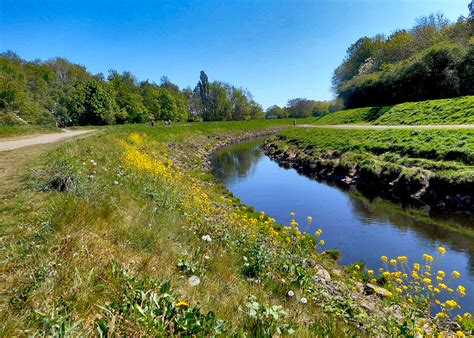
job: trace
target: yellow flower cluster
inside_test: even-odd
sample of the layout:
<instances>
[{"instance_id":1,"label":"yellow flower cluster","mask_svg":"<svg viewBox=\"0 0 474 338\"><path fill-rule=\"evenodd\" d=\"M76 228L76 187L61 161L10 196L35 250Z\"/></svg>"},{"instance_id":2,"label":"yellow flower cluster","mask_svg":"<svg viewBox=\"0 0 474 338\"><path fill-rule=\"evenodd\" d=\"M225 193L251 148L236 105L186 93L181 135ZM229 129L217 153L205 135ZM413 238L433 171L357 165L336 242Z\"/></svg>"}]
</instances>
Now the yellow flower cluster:
<instances>
[{"instance_id":1,"label":"yellow flower cluster","mask_svg":"<svg viewBox=\"0 0 474 338\"><path fill-rule=\"evenodd\" d=\"M448 286L451 281L460 277L461 275L458 271L454 270L451 274L451 280L446 280L446 272L442 270L438 270L435 275L432 268L435 261L435 257L428 254L423 254L424 265L417 262L413 264L411 270L408 261L408 257L404 256L399 256L395 259L390 259L386 256L381 256L381 260L385 264L385 268L378 269L386 280L389 289L393 290L402 297L406 297L409 303L416 303L421 306L426 306L431 307L433 303L439 305L442 310L437 314L437 318L445 318L449 317L448 313L453 310L460 307L457 301L457 297L464 297L466 294L466 288L460 284L456 290ZM444 302L442 302L435 297L444 290L455 297ZM447 252L444 247L438 247L439 257L443 256ZM370 275L373 275L373 269L366 272Z\"/></svg>"},{"instance_id":2,"label":"yellow flower cluster","mask_svg":"<svg viewBox=\"0 0 474 338\"><path fill-rule=\"evenodd\" d=\"M306 242L316 250L316 242L313 237L306 234L299 229L299 225L294 218L295 214L291 213L292 220L289 227L280 228L276 223L275 219L266 216L262 210L256 218L243 213L230 211L224 198L222 204L217 203L209 196L203 183L197 180L186 172L175 166L168 156L166 149L163 145L134 132L128 139L120 142L123 148L122 161L127 169L139 171L137 173L152 175L155 180L163 183L172 195L179 199L186 216L190 223L200 226L209 226L209 219L225 220L225 226L235 227L247 233L248 238L256 238L257 233L261 232L276 241L280 241L286 244L301 242ZM322 234L322 230L316 231L316 238ZM312 216L307 217L308 224L312 222ZM318 245L324 245L324 240L320 240Z\"/></svg>"}]
</instances>

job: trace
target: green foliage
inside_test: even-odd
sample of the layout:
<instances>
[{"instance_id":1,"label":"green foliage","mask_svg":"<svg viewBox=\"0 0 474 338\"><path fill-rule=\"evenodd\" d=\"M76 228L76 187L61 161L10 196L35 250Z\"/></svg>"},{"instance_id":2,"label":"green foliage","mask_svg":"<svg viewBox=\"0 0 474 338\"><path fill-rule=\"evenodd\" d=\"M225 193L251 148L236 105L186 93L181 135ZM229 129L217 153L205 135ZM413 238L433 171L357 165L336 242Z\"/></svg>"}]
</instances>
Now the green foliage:
<instances>
[{"instance_id":1,"label":"green foliage","mask_svg":"<svg viewBox=\"0 0 474 338\"><path fill-rule=\"evenodd\" d=\"M361 38L349 48L342 64L336 68L333 77L333 89L344 100L346 107L351 108L374 105L391 105L396 103L468 95L472 95L474 86L474 49L471 40L473 19L460 18L456 23L449 23L442 14L419 18L416 25L411 30L398 30L387 38L379 34L373 38L365 37Z\"/></svg>"},{"instance_id":2,"label":"green foliage","mask_svg":"<svg viewBox=\"0 0 474 338\"><path fill-rule=\"evenodd\" d=\"M117 71L111 70L108 79L110 86L115 90L115 99L120 110L123 111L118 122L124 122L126 121L130 123L137 122L145 122L148 118L148 112L143 103L143 98L140 93L136 78L129 72L124 72L120 75Z\"/></svg>"},{"instance_id":3,"label":"green foliage","mask_svg":"<svg viewBox=\"0 0 474 338\"><path fill-rule=\"evenodd\" d=\"M265 115L266 118L269 119L281 118L285 118L289 117L289 115L288 111L284 108L282 108L277 105L274 105L267 108Z\"/></svg>"},{"instance_id":4,"label":"green foliage","mask_svg":"<svg viewBox=\"0 0 474 338\"><path fill-rule=\"evenodd\" d=\"M183 336L194 335L207 335L224 334L226 331L225 322L217 320L213 312L204 313L197 307L193 307L184 301L180 301L180 295L172 289L169 281L164 282L144 277L139 277L129 273L125 270L112 267L113 281L118 292L115 300L103 306L102 318L96 321L98 333L105 337L117 335L125 336L132 335L152 335L156 336L171 335Z\"/></svg>"},{"instance_id":5,"label":"green foliage","mask_svg":"<svg viewBox=\"0 0 474 338\"><path fill-rule=\"evenodd\" d=\"M115 124L118 119L123 119L126 115L121 114L113 95L110 91L108 91L106 86L92 79L79 89L80 94L76 103L77 107L76 113L78 116L79 123L83 125L88 124L96 125Z\"/></svg>"},{"instance_id":6,"label":"green foliage","mask_svg":"<svg viewBox=\"0 0 474 338\"><path fill-rule=\"evenodd\" d=\"M358 75L340 87L339 94L344 100L347 107L360 107L374 105L389 105L402 102L451 97L474 94L474 44L467 48L459 44L440 44L418 54L406 61L398 64L385 67L380 71L366 75Z\"/></svg>"},{"instance_id":7,"label":"green foliage","mask_svg":"<svg viewBox=\"0 0 474 338\"><path fill-rule=\"evenodd\" d=\"M271 337L276 335L291 334L295 332L294 327L287 322L288 313L284 309L283 307L278 305L268 306L259 303L256 297L252 295L247 300L244 311L246 316L244 323L244 330L253 337Z\"/></svg>"},{"instance_id":8,"label":"green foliage","mask_svg":"<svg viewBox=\"0 0 474 338\"><path fill-rule=\"evenodd\" d=\"M457 98L432 100L416 102L408 102L399 104L389 107L369 107L344 110L328 114L317 120L315 124L327 125L346 124L365 124L369 123L379 125L419 125L442 124L474 124L474 96L466 96Z\"/></svg>"},{"instance_id":9,"label":"green foliage","mask_svg":"<svg viewBox=\"0 0 474 338\"><path fill-rule=\"evenodd\" d=\"M106 80L102 74L92 75L82 66L74 64L63 58L56 58L45 61L26 62L12 52L0 54L0 125L37 124L56 126L137 123L147 122L151 117L159 120L182 121L193 121L244 120L265 118L262 107L254 101L250 92L221 82L209 83L206 73L201 72L200 81L194 91L189 88L182 91L164 76L160 85L146 81L139 83L133 74L127 71L120 73L114 70L110 71Z\"/></svg>"}]
</instances>

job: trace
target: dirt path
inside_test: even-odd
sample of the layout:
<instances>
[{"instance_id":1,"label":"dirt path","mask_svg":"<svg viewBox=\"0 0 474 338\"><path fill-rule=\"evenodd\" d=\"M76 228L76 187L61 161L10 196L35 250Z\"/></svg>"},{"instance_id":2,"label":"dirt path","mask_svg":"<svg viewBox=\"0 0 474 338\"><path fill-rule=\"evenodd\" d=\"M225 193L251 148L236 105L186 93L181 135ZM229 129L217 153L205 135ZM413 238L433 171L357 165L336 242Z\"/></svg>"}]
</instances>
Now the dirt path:
<instances>
[{"instance_id":1,"label":"dirt path","mask_svg":"<svg viewBox=\"0 0 474 338\"><path fill-rule=\"evenodd\" d=\"M392 125L351 125L347 124L335 125L320 125L306 124L302 124L297 127L312 128L335 129L474 129L474 124L456 125Z\"/></svg>"},{"instance_id":2,"label":"dirt path","mask_svg":"<svg viewBox=\"0 0 474 338\"><path fill-rule=\"evenodd\" d=\"M6 151L24 147L32 145L50 143L58 141L64 139L88 133L94 132L96 130L68 130L64 129L64 131L59 133L50 133L36 136L26 137L22 136L15 138L7 140L0 140L0 151Z\"/></svg>"}]
</instances>

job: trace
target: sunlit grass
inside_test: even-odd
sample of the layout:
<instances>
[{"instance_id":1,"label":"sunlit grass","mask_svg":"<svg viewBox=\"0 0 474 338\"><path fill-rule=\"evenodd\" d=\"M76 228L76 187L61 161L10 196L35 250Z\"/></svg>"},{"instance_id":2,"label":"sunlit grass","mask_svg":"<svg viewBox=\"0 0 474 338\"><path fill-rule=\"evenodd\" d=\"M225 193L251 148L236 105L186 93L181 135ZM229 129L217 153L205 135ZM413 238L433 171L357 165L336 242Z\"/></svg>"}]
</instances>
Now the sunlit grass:
<instances>
[{"instance_id":1,"label":"sunlit grass","mask_svg":"<svg viewBox=\"0 0 474 338\"><path fill-rule=\"evenodd\" d=\"M8 218L2 219L2 250L6 292L1 313L3 335L61 334L67 332L75 334L95 334L99 331L121 335L136 333L155 335L182 332L188 334L257 334L295 331L296 336L335 335L339 336L364 334L353 322L361 322L368 332L397 333L398 327L385 320L391 316L384 311L369 315L352 296L363 297L355 288L360 278L344 272L340 275L333 274L331 269L342 269L328 256L318 254L324 250L324 229L315 234L303 233L295 221L285 227L263 213L255 213L227 196L223 188L212 181L201 179L208 149L220 142L274 125L290 124L291 120L281 121L252 121L240 123L176 124L171 127L119 126L105 128L104 132L60 146L46 156L29 177L28 190L19 186L3 192L12 198L2 200ZM331 294L313 279L323 266L331 275L338 295ZM162 307L151 310L156 304L147 296L155 294L175 316L156 316ZM187 326L186 315L201 323L200 328ZM191 285L189 279L197 276L200 283ZM160 289L169 280L171 289ZM385 299L376 303L383 309Z\"/></svg>"}]
</instances>

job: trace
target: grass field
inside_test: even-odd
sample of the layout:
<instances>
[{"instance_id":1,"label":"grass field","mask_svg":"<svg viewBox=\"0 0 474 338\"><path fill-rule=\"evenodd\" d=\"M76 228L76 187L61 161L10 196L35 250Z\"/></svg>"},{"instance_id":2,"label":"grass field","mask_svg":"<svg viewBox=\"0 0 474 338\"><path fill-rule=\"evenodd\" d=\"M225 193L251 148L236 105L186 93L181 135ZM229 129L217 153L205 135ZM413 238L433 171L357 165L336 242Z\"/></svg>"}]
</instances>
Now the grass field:
<instances>
[{"instance_id":1,"label":"grass field","mask_svg":"<svg viewBox=\"0 0 474 338\"><path fill-rule=\"evenodd\" d=\"M12 126L8 125L0 125L0 138L7 138L24 135L30 135L42 133L56 132L61 130L58 128L45 126L35 125L16 125Z\"/></svg>"},{"instance_id":2,"label":"grass field","mask_svg":"<svg viewBox=\"0 0 474 338\"><path fill-rule=\"evenodd\" d=\"M328 114L315 121L315 124L325 125L346 124L364 124L387 125L425 125L448 124L474 124L474 96L467 96L457 98L433 100L417 102L408 102L388 107L370 107L344 110Z\"/></svg>"},{"instance_id":3,"label":"grass field","mask_svg":"<svg viewBox=\"0 0 474 338\"><path fill-rule=\"evenodd\" d=\"M297 336L339 336L373 334L398 335L406 328L395 317L408 315L407 299L393 291L383 297L365 296L359 284L375 277L361 265L345 267L338 266L329 255L322 255L324 234L303 234L295 223L284 227L263 213L255 213L232 196L203 168L211 149L228 142L292 124L291 120L176 124L171 127L138 125L106 127L94 135L56 145L25 149L0 155L14 167L7 175L9 185L1 187L2 207L0 215L2 267L3 274L0 318L2 336L29 335L225 335L273 336L293 333ZM414 298L414 306L425 309L427 299L420 295ZM391 289L389 279L380 275L372 281ZM472 322L467 318L459 322L468 334L472 328ZM419 319L410 319L410 333L420 328ZM434 320L434 333L445 329L441 322ZM451 164L464 168L468 162L460 160ZM287 130L283 134L300 133L304 130ZM36 159L28 163L20 158ZM345 140L337 147L342 151Z\"/></svg>"}]
</instances>

